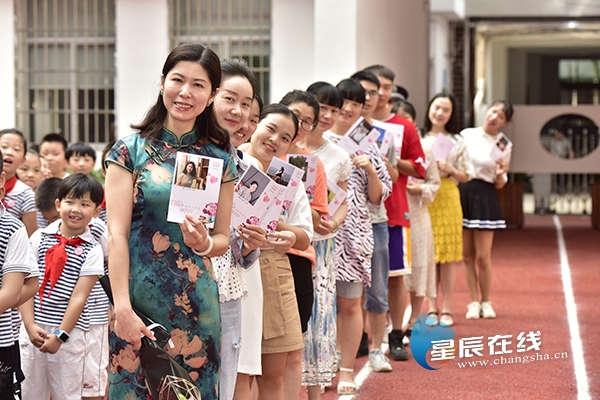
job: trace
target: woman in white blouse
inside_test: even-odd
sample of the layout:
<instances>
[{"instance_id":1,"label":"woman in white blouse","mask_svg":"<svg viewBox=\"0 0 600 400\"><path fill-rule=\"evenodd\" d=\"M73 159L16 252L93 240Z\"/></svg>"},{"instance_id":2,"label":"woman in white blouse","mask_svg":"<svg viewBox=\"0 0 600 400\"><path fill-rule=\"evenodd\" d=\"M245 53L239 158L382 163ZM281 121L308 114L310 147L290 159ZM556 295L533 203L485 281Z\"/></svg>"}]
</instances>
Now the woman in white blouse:
<instances>
[{"instance_id":1,"label":"woman in white blouse","mask_svg":"<svg viewBox=\"0 0 600 400\"><path fill-rule=\"evenodd\" d=\"M425 151L432 150L439 172L441 183L437 194L433 202L428 205L433 229L438 281L443 296L443 300L440 321L449 326L453 325L454 321L451 309L451 301L455 279L455 264L461 262L463 249L462 236L462 216L460 196L457 186L458 182L467 183L474 170L462 136L456 133L458 129L458 112L454 96L449 93L439 93L431 100L425 122L424 137L421 143ZM429 315L437 318L438 312L437 298L429 298Z\"/></svg>"},{"instance_id":2,"label":"woman in white blouse","mask_svg":"<svg viewBox=\"0 0 600 400\"><path fill-rule=\"evenodd\" d=\"M500 129L511 120L513 113L513 107L508 101L502 100L493 103L488 109L483 125L479 127L466 129L461 132L466 144L474 166L474 174L468 183L459 185L463 215L463 259L467 283L471 300L468 306L467 319L490 318L495 318L496 314L489 299L492 277L491 249L495 230L505 228L506 226L498 199L496 189L501 189L506 183L510 152L495 162L491 155L492 149L500 144ZM481 303L479 299L479 288L481 288Z\"/></svg>"}]
</instances>

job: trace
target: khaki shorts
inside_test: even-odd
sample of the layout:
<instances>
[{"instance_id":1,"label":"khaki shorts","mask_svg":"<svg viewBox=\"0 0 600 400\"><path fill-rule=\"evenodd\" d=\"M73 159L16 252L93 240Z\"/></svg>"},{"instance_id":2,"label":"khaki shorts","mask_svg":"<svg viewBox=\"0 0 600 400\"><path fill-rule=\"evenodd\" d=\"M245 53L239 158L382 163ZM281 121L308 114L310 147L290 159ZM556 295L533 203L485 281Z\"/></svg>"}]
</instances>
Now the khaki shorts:
<instances>
[{"instance_id":1,"label":"khaki shorts","mask_svg":"<svg viewBox=\"0 0 600 400\"><path fill-rule=\"evenodd\" d=\"M284 353L304 348L303 344L298 307L295 292L293 275L287 255L273 250L261 250L260 259L261 275L263 290L263 331L262 354Z\"/></svg>"}]
</instances>

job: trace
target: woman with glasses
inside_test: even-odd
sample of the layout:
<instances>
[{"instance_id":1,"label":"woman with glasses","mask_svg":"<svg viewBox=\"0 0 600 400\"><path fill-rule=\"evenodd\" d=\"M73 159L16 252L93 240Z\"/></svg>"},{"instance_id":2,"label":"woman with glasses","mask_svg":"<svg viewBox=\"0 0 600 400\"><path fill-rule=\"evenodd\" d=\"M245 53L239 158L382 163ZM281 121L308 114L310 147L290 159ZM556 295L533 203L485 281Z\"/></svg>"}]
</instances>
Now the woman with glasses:
<instances>
[{"instance_id":1,"label":"woman with glasses","mask_svg":"<svg viewBox=\"0 0 600 400\"><path fill-rule=\"evenodd\" d=\"M315 264L316 256L314 247L312 245L304 251L289 249L288 254L294 278L296 295L300 317L302 333L306 332L313 305L313 290L312 268ZM312 154L298 145L314 128L319 114L319 104L315 95L304 91L295 90L288 93L279 102L291 109L298 119L298 135L288 150L287 154L298 154L312 156ZM314 229L318 227L321 216L328 214L327 185L324 167L322 162L318 160L316 181L312 200L310 200L311 215ZM298 399L302 377L302 353L294 353L294 357L288 358L284 380L284 387L287 398Z\"/></svg>"},{"instance_id":2,"label":"woman with glasses","mask_svg":"<svg viewBox=\"0 0 600 400\"><path fill-rule=\"evenodd\" d=\"M347 204L345 198L334 213L320 218L319 225L315 227L315 235L312 243L316 253L316 261L313 270L314 301L312 311L304 341L302 375L302 384L307 386L309 400L318 400L321 396L321 388L332 386L332 381L336 371L336 316L335 303L336 281L335 238L339 227L344 221L347 211ZM313 131L306 135L300 146L317 156L324 165L327 178L343 190L347 191L351 168L351 162L347 152L336 144L324 138L323 134L334 126L344 99L338 89L326 82L317 82L308 87L307 91L316 95L320 105L318 121Z\"/></svg>"},{"instance_id":3,"label":"woman with glasses","mask_svg":"<svg viewBox=\"0 0 600 400\"><path fill-rule=\"evenodd\" d=\"M336 288L339 322L338 343L341 353L339 381L337 389L338 394L354 394L357 389L353 376L353 368L362 333L362 310L361 299L364 285L371 285L371 262L374 246L371 220L368 210L369 203L383 207L383 201L389 197L392 185L389 174L376 146L372 145L364 150L364 154L351 154L352 168L347 191L348 212L344 223L339 226L339 231L336 236L335 249L337 267ZM360 118L366 95L364 88L355 79L344 79L336 86L344 99L340 114L333 128L324 135L336 144L355 122Z\"/></svg>"}]
</instances>

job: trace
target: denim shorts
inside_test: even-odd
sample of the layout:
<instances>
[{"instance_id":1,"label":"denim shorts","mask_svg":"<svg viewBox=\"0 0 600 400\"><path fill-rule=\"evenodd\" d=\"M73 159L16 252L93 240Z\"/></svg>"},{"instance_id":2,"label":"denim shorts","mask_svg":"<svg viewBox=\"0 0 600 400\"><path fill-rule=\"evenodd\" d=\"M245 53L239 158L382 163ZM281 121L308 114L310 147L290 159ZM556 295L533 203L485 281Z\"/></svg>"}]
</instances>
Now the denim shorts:
<instances>
[{"instance_id":1,"label":"denim shorts","mask_svg":"<svg viewBox=\"0 0 600 400\"><path fill-rule=\"evenodd\" d=\"M365 309L370 312L376 314L385 314L388 310L388 280L390 264L389 241L389 232L387 222L377 223L372 225L374 242L374 249L371 262L372 266L371 273L371 286L366 288L366 294Z\"/></svg>"}]
</instances>

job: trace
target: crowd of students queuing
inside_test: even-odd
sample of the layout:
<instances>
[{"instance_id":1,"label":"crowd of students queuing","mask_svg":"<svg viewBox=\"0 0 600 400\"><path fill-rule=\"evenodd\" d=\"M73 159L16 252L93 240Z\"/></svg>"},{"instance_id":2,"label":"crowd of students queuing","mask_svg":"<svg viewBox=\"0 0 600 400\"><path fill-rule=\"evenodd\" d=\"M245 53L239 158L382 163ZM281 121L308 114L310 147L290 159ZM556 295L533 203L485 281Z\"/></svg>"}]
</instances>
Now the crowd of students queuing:
<instances>
[{"instance_id":1,"label":"crowd of students queuing","mask_svg":"<svg viewBox=\"0 0 600 400\"><path fill-rule=\"evenodd\" d=\"M172 340L165 350L185 368L205 399L298 399L302 385L307 387L309 399L318 399L338 374L337 393L355 394L353 365L363 349L368 354L370 367L379 373L393 369L382 349L382 341L389 341L389 356L396 361L409 360L405 342L427 298L431 323L454 324L451 301L457 263L463 262L471 299L466 318L496 318L490 299L493 232L505 227L495 190L505 185L509 159L494 162L489 155L499 131L512 118L512 106L503 100L492 104L481 127L459 131L456 103L451 93L440 93L431 100L420 136L406 90L394 85L394 73L386 66L372 65L335 85L317 81L304 90L291 90L280 102L263 106L256 78L243 60L222 60L205 45L189 43L176 47L164 62L157 99L141 122L131 127L136 132L108 145L101 154L105 188L91 174L96 162L96 151L86 143L68 144L62 135L51 133L29 149L24 134L16 129L0 130L2 204L0 210L0 398L37 399L149 399L138 355L142 336L155 337L133 310L139 310L167 329ZM286 154L315 155L319 158L314 196L310 199L299 189L273 233L257 225L229 226L235 182L250 165L266 171L273 158L285 158ZM180 225L165 221L178 151L224 160L215 226L210 230L196 217L188 214ZM336 143L361 116L369 124L379 121L403 126L402 143L394 143L383 156L374 144L351 156ZM347 192L347 198L332 216L328 213L327 178ZM439 133L455 143L447 159L435 159L431 148ZM97 279L107 273L113 290L112 308ZM409 297L413 309L407 325L402 324Z\"/></svg>"}]
</instances>

